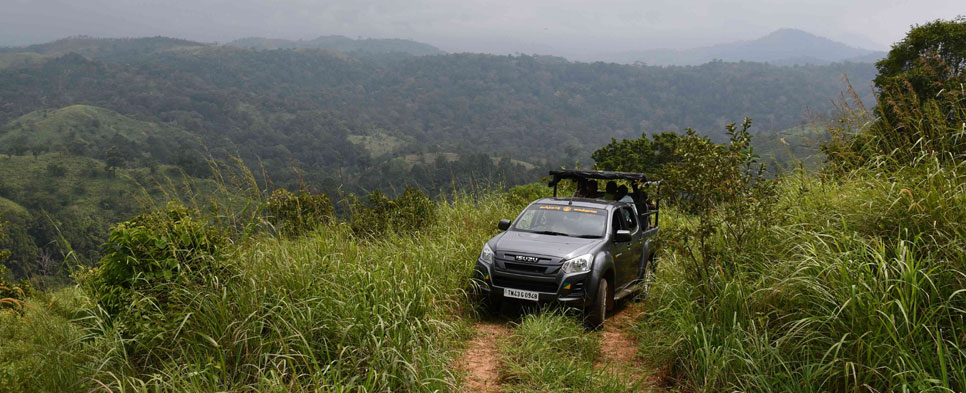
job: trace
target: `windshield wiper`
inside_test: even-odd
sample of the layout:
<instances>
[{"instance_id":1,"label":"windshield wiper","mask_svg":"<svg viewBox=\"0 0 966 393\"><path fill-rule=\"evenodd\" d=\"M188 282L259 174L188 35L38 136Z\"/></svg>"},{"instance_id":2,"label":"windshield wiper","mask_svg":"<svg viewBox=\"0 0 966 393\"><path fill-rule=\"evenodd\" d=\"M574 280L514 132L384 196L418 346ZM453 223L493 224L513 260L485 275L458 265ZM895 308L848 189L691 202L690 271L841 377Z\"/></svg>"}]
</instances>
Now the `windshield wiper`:
<instances>
[{"instance_id":1,"label":"windshield wiper","mask_svg":"<svg viewBox=\"0 0 966 393\"><path fill-rule=\"evenodd\" d=\"M534 231L533 233L549 235L558 236L569 236L568 234L560 232L552 231L547 230L549 231Z\"/></svg>"},{"instance_id":2,"label":"windshield wiper","mask_svg":"<svg viewBox=\"0 0 966 393\"><path fill-rule=\"evenodd\" d=\"M591 239L601 238L601 236L599 235L579 235L574 237L582 238Z\"/></svg>"}]
</instances>

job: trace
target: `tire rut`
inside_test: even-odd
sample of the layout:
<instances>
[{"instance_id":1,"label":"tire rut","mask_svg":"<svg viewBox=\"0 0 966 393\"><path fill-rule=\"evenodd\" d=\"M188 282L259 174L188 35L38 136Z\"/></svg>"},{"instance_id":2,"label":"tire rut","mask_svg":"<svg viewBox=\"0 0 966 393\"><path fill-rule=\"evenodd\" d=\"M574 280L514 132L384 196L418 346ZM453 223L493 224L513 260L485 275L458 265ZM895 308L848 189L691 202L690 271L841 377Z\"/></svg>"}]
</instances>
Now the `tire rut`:
<instances>
[{"instance_id":1,"label":"tire rut","mask_svg":"<svg viewBox=\"0 0 966 393\"><path fill-rule=\"evenodd\" d=\"M664 370L646 368L642 359L637 358L638 342L629 331L645 312L643 306L638 303L625 302L624 304L619 304L614 314L607 319L601 332L600 348L601 352L601 359L596 366L625 381L629 384L636 384L641 387L641 391L661 391Z\"/></svg>"},{"instance_id":2,"label":"tire rut","mask_svg":"<svg viewBox=\"0 0 966 393\"><path fill-rule=\"evenodd\" d=\"M496 323L481 322L474 325L475 337L467 343L467 348L463 355L458 362L458 366L466 377L461 392L499 393L503 392L499 379L500 356L499 351L499 340L509 335L510 331L506 326Z\"/></svg>"}]
</instances>

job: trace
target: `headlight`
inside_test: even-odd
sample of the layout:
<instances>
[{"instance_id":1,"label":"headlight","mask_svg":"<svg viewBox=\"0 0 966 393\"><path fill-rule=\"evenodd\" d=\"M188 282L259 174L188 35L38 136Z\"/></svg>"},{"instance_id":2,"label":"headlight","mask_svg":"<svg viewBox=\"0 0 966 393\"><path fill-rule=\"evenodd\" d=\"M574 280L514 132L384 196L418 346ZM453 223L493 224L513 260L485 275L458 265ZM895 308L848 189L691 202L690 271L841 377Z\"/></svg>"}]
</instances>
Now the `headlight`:
<instances>
[{"instance_id":1,"label":"headlight","mask_svg":"<svg viewBox=\"0 0 966 393\"><path fill-rule=\"evenodd\" d=\"M482 251L480 255L480 259L489 264L493 263L494 252L492 250L488 245L489 244L484 244Z\"/></svg>"},{"instance_id":2,"label":"headlight","mask_svg":"<svg viewBox=\"0 0 966 393\"><path fill-rule=\"evenodd\" d=\"M580 273L590 271L591 269L594 257L592 254L588 254L580 256L571 259L564 262L561 268L563 272L568 274L573 273Z\"/></svg>"}]
</instances>

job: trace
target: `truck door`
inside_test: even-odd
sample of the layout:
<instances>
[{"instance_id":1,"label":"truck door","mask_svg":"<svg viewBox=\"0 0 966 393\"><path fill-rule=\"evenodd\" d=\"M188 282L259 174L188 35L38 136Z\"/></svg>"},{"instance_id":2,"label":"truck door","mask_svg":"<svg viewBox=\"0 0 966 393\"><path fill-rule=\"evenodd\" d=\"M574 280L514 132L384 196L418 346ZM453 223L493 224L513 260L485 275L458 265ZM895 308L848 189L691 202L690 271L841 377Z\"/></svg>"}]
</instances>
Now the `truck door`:
<instances>
[{"instance_id":1,"label":"truck door","mask_svg":"<svg viewBox=\"0 0 966 393\"><path fill-rule=\"evenodd\" d=\"M627 266L631 261L630 245L634 242L619 242L612 240L613 244L611 253L614 261L615 273L615 279L614 288L619 289L628 282ZM620 209L614 209L611 222L612 239L618 230L624 229L624 219Z\"/></svg>"},{"instance_id":2,"label":"truck door","mask_svg":"<svg viewBox=\"0 0 966 393\"><path fill-rule=\"evenodd\" d=\"M632 235L632 240L628 245L628 250L627 269L624 273L627 280L629 281L637 279L641 271L641 263L644 251L644 233L638 220L636 212L630 207L621 207L620 212L624 229L630 231Z\"/></svg>"}]
</instances>

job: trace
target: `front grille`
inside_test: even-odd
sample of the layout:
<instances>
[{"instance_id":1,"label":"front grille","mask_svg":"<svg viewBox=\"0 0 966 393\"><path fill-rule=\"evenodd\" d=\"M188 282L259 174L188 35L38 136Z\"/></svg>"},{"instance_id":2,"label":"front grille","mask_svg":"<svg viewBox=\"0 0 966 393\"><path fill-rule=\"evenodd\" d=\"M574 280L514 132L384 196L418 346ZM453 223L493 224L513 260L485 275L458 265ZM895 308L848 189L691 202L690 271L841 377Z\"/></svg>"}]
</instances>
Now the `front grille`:
<instances>
[{"instance_id":1,"label":"front grille","mask_svg":"<svg viewBox=\"0 0 966 393\"><path fill-rule=\"evenodd\" d=\"M546 271L546 266L527 264L521 264L506 262L504 264L508 270L530 273L535 274L544 274Z\"/></svg>"},{"instance_id":2,"label":"front grille","mask_svg":"<svg viewBox=\"0 0 966 393\"><path fill-rule=\"evenodd\" d=\"M541 292L556 293L558 285L556 282L545 282L525 280L505 277L492 276L494 285L502 287L518 289Z\"/></svg>"}]
</instances>

